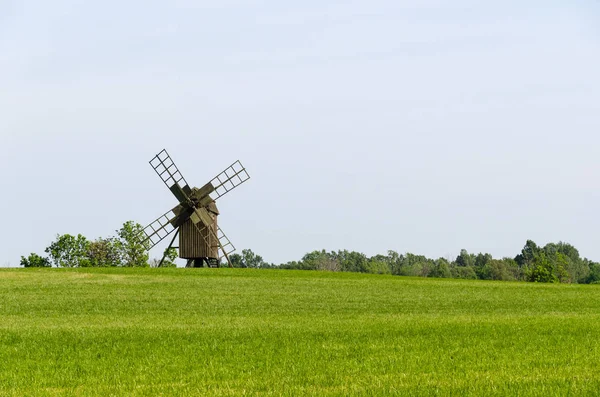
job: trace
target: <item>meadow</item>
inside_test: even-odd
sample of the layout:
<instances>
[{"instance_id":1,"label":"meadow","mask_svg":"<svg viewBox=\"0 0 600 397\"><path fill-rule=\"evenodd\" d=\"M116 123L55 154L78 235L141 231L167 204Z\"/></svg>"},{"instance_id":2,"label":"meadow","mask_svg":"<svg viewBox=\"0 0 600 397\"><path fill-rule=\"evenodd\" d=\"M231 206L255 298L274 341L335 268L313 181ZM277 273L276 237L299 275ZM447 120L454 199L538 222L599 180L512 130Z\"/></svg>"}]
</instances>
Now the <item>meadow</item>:
<instances>
[{"instance_id":1,"label":"meadow","mask_svg":"<svg viewBox=\"0 0 600 397\"><path fill-rule=\"evenodd\" d=\"M367 274L272 270L227 269L0 269L0 396L55 395L207 395L228 396L251 395L341 395L457 395L506 395L535 396L600 394L600 285L568 285L415 278Z\"/></svg>"}]
</instances>

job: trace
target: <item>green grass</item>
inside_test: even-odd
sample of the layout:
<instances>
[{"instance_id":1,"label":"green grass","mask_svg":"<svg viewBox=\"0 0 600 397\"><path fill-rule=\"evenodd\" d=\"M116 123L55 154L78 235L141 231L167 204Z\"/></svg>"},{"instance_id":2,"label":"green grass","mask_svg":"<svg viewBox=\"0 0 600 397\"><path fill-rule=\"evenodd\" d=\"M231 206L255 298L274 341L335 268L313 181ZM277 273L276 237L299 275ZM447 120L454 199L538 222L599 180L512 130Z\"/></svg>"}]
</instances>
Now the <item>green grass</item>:
<instances>
[{"instance_id":1,"label":"green grass","mask_svg":"<svg viewBox=\"0 0 600 397\"><path fill-rule=\"evenodd\" d=\"M600 285L550 285L498 282L421 279L387 276L294 271L227 269L0 269L0 395L319 395L538 395L600 395Z\"/></svg>"}]
</instances>

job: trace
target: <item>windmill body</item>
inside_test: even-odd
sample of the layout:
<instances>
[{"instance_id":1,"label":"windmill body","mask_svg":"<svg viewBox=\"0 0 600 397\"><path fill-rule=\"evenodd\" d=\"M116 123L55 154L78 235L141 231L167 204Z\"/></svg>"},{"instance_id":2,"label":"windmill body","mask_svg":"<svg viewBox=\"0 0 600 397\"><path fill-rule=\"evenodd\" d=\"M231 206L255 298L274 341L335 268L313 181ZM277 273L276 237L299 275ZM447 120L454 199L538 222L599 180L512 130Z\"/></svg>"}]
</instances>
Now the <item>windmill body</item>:
<instances>
[{"instance_id":1,"label":"windmill body","mask_svg":"<svg viewBox=\"0 0 600 397\"><path fill-rule=\"evenodd\" d=\"M187 221L180 227L179 238L179 256L190 261L194 261L194 264L199 265L204 261L207 263L211 263L213 259L219 258L219 247L216 238L218 227L218 222L217 218L219 214L214 200L206 208L212 220L210 225L211 233L207 228L201 229L196 228L196 227L191 219Z\"/></svg>"},{"instance_id":2,"label":"windmill body","mask_svg":"<svg viewBox=\"0 0 600 397\"><path fill-rule=\"evenodd\" d=\"M167 152L163 150L149 162L164 183L178 200L179 204L144 228L143 234L139 236L139 240L149 249L153 247L175 231L169 247L173 246L175 240L179 235L179 256L187 260L187 266L206 266L218 267L224 257L230 266L229 254L236 249L218 225L219 212L215 201L230 191L248 180L249 176L242 164L238 160L200 188L190 188Z\"/></svg>"}]
</instances>

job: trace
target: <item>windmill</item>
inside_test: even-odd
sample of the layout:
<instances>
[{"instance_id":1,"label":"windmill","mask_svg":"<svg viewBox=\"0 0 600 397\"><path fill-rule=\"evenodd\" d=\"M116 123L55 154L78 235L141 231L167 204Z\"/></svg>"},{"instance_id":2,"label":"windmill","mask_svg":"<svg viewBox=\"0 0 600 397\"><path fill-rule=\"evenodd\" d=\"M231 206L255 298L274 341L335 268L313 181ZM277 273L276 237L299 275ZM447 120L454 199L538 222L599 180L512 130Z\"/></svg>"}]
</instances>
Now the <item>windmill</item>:
<instances>
[{"instance_id":1,"label":"windmill","mask_svg":"<svg viewBox=\"0 0 600 397\"><path fill-rule=\"evenodd\" d=\"M224 256L230 268L232 266L228 255L236 249L218 225L217 218L219 214L215 201L238 186L247 181L250 177L241 163L237 161L200 188L190 187L169 155L166 150L162 150L149 163L164 183L178 200L179 204L145 227L139 239L149 250L172 233L175 232L168 249L173 246L175 240L179 235L179 257L187 260L186 267L201 267L205 264L211 267L218 267ZM166 251L158 267L164 262Z\"/></svg>"}]
</instances>

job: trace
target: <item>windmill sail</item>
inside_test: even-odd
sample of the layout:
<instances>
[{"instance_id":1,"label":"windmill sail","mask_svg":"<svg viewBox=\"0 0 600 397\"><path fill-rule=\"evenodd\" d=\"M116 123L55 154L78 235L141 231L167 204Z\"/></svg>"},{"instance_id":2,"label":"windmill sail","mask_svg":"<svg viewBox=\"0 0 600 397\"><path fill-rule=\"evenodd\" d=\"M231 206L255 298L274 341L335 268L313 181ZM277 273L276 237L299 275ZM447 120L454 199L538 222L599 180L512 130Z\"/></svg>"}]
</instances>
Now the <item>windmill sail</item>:
<instances>
[{"instance_id":1,"label":"windmill sail","mask_svg":"<svg viewBox=\"0 0 600 397\"><path fill-rule=\"evenodd\" d=\"M191 191L191 190L187 182L171 158L167 151L163 149L160 153L155 156L149 163L163 182L181 203L186 202Z\"/></svg>"}]
</instances>

